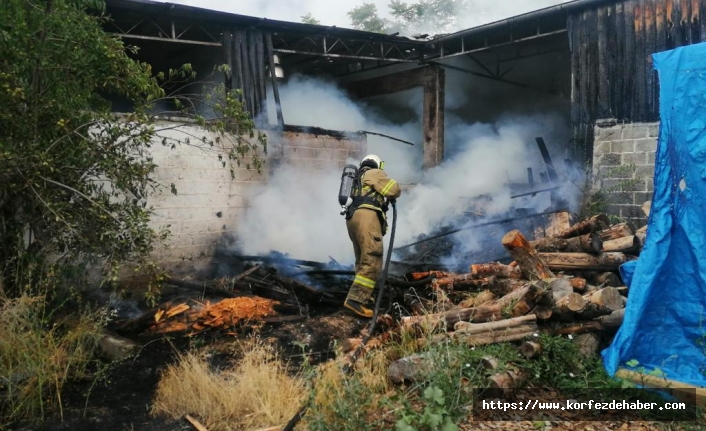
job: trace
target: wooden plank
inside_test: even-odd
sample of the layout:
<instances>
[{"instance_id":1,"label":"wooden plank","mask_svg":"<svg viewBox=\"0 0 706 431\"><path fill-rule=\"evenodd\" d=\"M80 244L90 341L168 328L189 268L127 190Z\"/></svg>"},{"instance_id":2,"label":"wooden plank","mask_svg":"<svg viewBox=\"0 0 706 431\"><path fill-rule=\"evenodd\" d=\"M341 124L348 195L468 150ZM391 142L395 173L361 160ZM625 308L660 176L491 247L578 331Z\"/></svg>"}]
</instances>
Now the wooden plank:
<instances>
[{"instance_id":1,"label":"wooden plank","mask_svg":"<svg viewBox=\"0 0 706 431\"><path fill-rule=\"evenodd\" d=\"M668 23L666 19L666 10L667 2L659 0L655 2L655 52L661 52L666 50L667 42L667 29Z\"/></svg>"},{"instance_id":2,"label":"wooden plank","mask_svg":"<svg viewBox=\"0 0 706 431\"><path fill-rule=\"evenodd\" d=\"M266 66L265 57L264 36L263 32L258 30L256 36L256 52L257 88L258 96L260 100L260 109L258 112L258 116L257 120L267 123L266 118L267 118L266 103L266 80L265 76Z\"/></svg>"},{"instance_id":3,"label":"wooden plank","mask_svg":"<svg viewBox=\"0 0 706 431\"><path fill-rule=\"evenodd\" d=\"M693 44L692 38L690 18L691 16L691 0L681 0L681 21L683 34L684 46Z\"/></svg>"},{"instance_id":4,"label":"wooden plank","mask_svg":"<svg viewBox=\"0 0 706 431\"><path fill-rule=\"evenodd\" d=\"M619 103L617 100L617 75L623 73L617 70L616 65L618 44L616 42L616 4L604 5L605 13L604 23L605 31L605 68L607 75L608 86L607 91L609 115L613 118L617 118L617 110Z\"/></svg>"},{"instance_id":5,"label":"wooden plank","mask_svg":"<svg viewBox=\"0 0 706 431\"><path fill-rule=\"evenodd\" d=\"M674 2L679 0L666 0L665 5L665 13L664 18L665 20L666 50L670 50L676 47L676 39L675 41L676 32Z\"/></svg>"},{"instance_id":6,"label":"wooden plank","mask_svg":"<svg viewBox=\"0 0 706 431\"><path fill-rule=\"evenodd\" d=\"M699 0L699 7L700 33L700 37L701 41L706 41L706 0Z\"/></svg>"},{"instance_id":7,"label":"wooden plank","mask_svg":"<svg viewBox=\"0 0 706 431\"><path fill-rule=\"evenodd\" d=\"M691 0L690 11L690 19L691 37L692 43L696 44L702 42L703 40L701 36L700 11L700 7L699 0Z\"/></svg>"},{"instance_id":8,"label":"wooden plank","mask_svg":"<svg viewBox=\"0 0 706 431\"><path fill-rule=\"evenodd\" d=\"M225 63L229 70L225 74L225 82L226 90L229 91L232 89L232 76L234 67L233 62L233 37L231 31L225 30L223 34L222 43L224 57Z\"/></svg>"},{"instance_id":9,"label":"wooden plank","mask_svg":"<svg viewBox=\"0 0 706 431\"><path fill-rule=\"evenodd\" d=\"M634 23L635 33L635 71L636 107L634 120L641 121L645 121L646 117L646 109L647 105L646 96L646 81L645 77L646 71L645 36L646 37L644 16L646 0L638 0L638 5L635 9Z\"/></svg>"},{"instance_id":10,"label":"wooden plank","mask_svg":"<svg viewBox=\"0 0 706 431\"><path fill-rule=\"evenodd\" d=\"M586 23L588 32L588 109L589 115L587 123L592 125L597 118L598 112L598 33L598 12L592 8L587 11Z\"/></svg>"},{"instance_id":11,"label":"wooden plank","mask_svg":"<svg viewBox=\"0 0 706 431\"><path fill-rule=\"evenodd\" d=\"M625 25L624 6L622 2L618 2L615 6L615 14L614 18L616 30L616 36L614 44L616 55L614 62L615 71L611 75L615 83L615 88L616 94L615 99L616 118L621 119L625 119L625 103L626 97L624 76L625 74Z\"/></svg>"},{"instance_id":12,"label":"wooden plank","mask_svg":"<svg viewBox=\"0 0 706 431\"><path fill-rule=\"evenodd\" d=\"M273 45L271 32L267 32L265 35L266 47L268 58L270 73L270 78L273 89L278 125L280 128L284 127L284 122L278 86L275 69Z\"/></svg>"},{"instance_id":13,"label":"wooden plank","mask_svg":"<svg viewBox=\"0 0 706 431\"><path fill-rule=\"evenodd\" d=\"M425 76L423 90L424 97L423 104L423 167L426 169L438 166L443 161L444 151L444 128L445 94L445 71L441 68L430 66Z\"/></svg>"},{"instance_id":14,"label":"wooden plank","mask_svg":"<svg viewBox=\"0 0 706 431\"><path fill-rule=\"evenodd\" d=\"M588 61L589 39L587 24L587 12L583 11L581 14L580 27L580 73L581 81L580 85L581 101L581 124L584 125L589 123L589 105L588 101L589 85L590 78Z\"/></svg>"},{"instance_id":15,"label":"wooden plank","mask_svg":"<svg viewBox=\"0 0 706 431\"><path fill-rule=\"evenodd\" d=\"M597 25L598 47L597 51L598 57L598 77L597 81L598 93L598 106L596 118L613 118L610 103L609 62L607 39L608 38L607 29L608 12L605 7L599 7L597 13Z\"/></svg>"},{"instance_id":16,"label":"wooden plank","mask_svg":"<svg viewBox=\"0 0 706 431\"><path fill-rule=\"evenodd\" d=\"M243 39L243 31L239 29L234 29L234 58L235 70L233 75L234 83L233 88L237 88L242 90L244 86L244 75L243 77L244 70L242 49ZM244 99L241 95L241 100L245 100Z\"/></svg>"},{"instance_id":17,"label":"wooden plank","mask_svg":"<svg viewBox=\"0 0 706 431\"><path fill-rule=\"evenodd\" d=\"M624 3L625 44L624 82L625 94L624 104L625 108L625 112L624 119L629 120L635 120L635 108L636 104L635 83L635 57L634 53L635 45L635 39L634 16L635 0L629 0Z\"/></svg>"},{"instance_id":18,"label":"wooden plank","mask_svg":"<svg viewBox=\"0 0 706 431\"><path fill-rule=\"evenodd\" d=\"M400 72L394 74L343 84L346 90L358 98L365 98L395 93L408 90L416 87L423 86L427 75L429 74L428 68L424 67Z\"/></svg>"},{"instance_id":19,"label":"wooden plank","mask_svg":"<svg viewBox=\"0 0 706 431\"><path fill-rule=\"evenodd\" d=\"M673 4L672 16L673 24L673 34L674 48L684 46L683 27L681 20L682 19L681 4L682 0L673 0L672 4Z\"/></svg>"},{"instance_id":20,"label":"wooden plank","mask_svg":"<svg viewBox=\"0 0 706 431\"><path fill-rule=\"evenodd\" d=\"M581 121L581 101L580 83L582 78L580 74L580 63L579 59L580 51L580 18L572 14L567 18L567 26L570 43L571 67L571 122L575 128Z\"/></svg>"},{"instance_id":21,"label":"wooden plank","mask_svg":"<svg viewBox=\"0 0 706 431\"><path fill-rule=\"evenodd\" d=\"M655 12L656 4L656 0L645 0L644 18L645 30L645 35L644 39L645 45L645 55L646 67L645 71L646 89L645 121L652 121L656 120L655 115L656 115L655 106L655 73L652 62L652 56L656 51L655 45L656 21Z\"/></svg>"},{"instance_id":22,"label":"wooden plank","mask_svg":"<svg viewBox=\"0 0 706 431\"><path fill-rule=\"evenodd\" d=\"M616 373L617 378L630 381L638 385L650 388L663 389L679 400L692 405L702 406L706 405L706 388L699 387L685 383L680 382L662 377L637 372L621 368Z\"/></svg>"},{"instance_id":23,"label":"wooden plank","mask_svg":"<svg viewBox=\"0 0 706 431\"><path fill-rule=\"evenodd\" d=\"M244 90L249 93L249 97L252 102L250 113L251 113L252 117L256 117L260 111L261 102L257 90L257 69L256 46L256 39L257 29L250 29L248 32L248 59L250 79L250 85Z\"/></svg>"}]
</instances>

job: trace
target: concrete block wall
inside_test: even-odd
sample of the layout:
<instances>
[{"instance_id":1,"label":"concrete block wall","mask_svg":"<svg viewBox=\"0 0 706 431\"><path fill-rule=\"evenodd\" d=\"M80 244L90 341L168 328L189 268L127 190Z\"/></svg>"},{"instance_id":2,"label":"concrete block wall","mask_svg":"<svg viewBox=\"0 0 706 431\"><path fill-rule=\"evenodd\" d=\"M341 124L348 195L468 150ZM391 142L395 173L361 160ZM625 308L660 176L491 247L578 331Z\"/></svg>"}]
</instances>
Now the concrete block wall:
<instances>
[{"instance_id":1,"label":"concrete block wall","mask_svg":"<svg viewBox=\"0 0 706 431\"><path fill-rule=\"evenodd\" d=\"M292 131L284 131L281 136L270 133L272 143L270 153L270 159L274 168L280 163L297 168L312 170L342 169L349 160L359 161L365 154L367 143L364 135L353 134L345 136L336 132L327 133L323 132L316 134Z\"/></svg>"},{"instance_id":2,"label":"concrete block wall","mask_svg":"<svg viewBox=\"0 0 706 431\"><path fill-rule=\"evenodd\" d=\"M604 192L607 199L606 211L610 214L632 221L638 228L646 224L646 218L641 208L644 203L652 199L655 156L659 132L659 123L638 123L618 124L604 120L599 122L595 129L595 134L593 158L594 192L599 191Z\"/></svg>"},{"instance_id":3,"label":"concrete block wall","mask_svg":"<svg viewBox=\"0 0 706 431\"><path fill-rule=\"evenodd\" d=\"M170 129L160 133L160 140L154 144L151 154L157 167L153 178L163 186L163 190L152 197L149 203L156 210L152 222L153 228L169 227L172 235L166 247L158 249L153 256L157 263L176 273L193 271L205 268L214 252L221 244L235 239L237 225L243 218L249 204L249 196L256 187L266 185L273 171L283 164L309 170L341 169L349 158L358 160L364 155L366 144L364 136L343 137L339 134L315 134L300 132L265 132L268 137L268 153L265 157L266 162L260 173L241 167L235 169L235 178L231 177L229 166L223 167L218 155L227 160L227 150L206 149L184 144L172 148L161 144L162 137L179 140L191 137L191 142L204 135L204 131L188 124L171 129L176 123L163 122L156 127ZM171 194L170 185L175 184L177 195Z\"/></svg>"}]
</instances>

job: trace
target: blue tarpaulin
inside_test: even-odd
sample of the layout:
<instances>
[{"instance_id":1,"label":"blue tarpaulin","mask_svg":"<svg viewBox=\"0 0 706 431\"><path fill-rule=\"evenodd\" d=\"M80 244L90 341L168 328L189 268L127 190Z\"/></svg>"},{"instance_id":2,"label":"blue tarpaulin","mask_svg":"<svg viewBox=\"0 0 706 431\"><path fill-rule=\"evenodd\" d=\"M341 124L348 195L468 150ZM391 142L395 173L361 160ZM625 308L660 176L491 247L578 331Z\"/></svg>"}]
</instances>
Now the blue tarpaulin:
<instances>
[{"instance_id":1,"label":"blue tarpaulin","mask_svg":"<svg viewBox=\"0 0 706 431\"><path fill-rule=\"evenodd\" d=\"M637 361L647 372L658 369L669 379L699 386L706 386L706 357L701 343L706 333L706 42L652 55L660 82L660 112L661 120L654 175L654 189L646 242L638 260L621 266L621 274L629 288L629 292L624 321L612 343L602 354L606 369L611 376L620 368Z\"/></svg>"}]
</instances>

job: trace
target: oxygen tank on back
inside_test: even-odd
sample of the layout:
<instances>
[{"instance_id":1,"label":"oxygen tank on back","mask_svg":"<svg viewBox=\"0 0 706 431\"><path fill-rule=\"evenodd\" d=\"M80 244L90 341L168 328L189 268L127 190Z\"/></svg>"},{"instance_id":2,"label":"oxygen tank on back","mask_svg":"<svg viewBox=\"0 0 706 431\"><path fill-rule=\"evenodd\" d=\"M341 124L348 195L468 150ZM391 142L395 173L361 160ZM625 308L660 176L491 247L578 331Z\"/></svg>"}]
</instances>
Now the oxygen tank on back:
<instances>
[{"instance_id":1,"label":"oxygen tank on back","mask_svg":"<svg viewBox=\"0 0 706 431\"><path fill-rule=\"evenodd\" d=\"M338 199L339 203L341 206L341 215L344 215L353 201L352 197L356 180L358 175L358 168L354 165L346 165L343 170L341 180Z\"/></svg>"}]
</instances>

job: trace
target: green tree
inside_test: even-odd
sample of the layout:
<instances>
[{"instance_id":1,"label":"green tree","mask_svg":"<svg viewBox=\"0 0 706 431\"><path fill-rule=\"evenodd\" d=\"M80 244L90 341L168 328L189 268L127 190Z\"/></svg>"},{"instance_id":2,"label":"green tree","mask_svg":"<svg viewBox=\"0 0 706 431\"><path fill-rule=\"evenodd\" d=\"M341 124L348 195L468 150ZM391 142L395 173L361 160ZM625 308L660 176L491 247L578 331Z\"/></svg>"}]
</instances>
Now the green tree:
<instances>
[{"instance_id":1,"label":"green tree","mask_svg":"<svg viewBox=\"0 0 706 431\"><path fill-rule=\"evenodd\" d=\"M389 7L390 13L394 18L394 26L397 32L414 31L434 33L441 33L455 30L458 17L467 13L471 10L472 5L470 0L419 0L415 3L408 3L401 0L390 0Z\"/></svg>"},{"instance_id":2,"label":"green tree","mask_svg":"<svg viewBox=\"0 0 706 431\"><path fill-rule=\"evenodd\" d=\"M376 5L369 3L365 3L351 10L348 14L354 27L359 29L383 33L397 32L409 34L414 33L426 33L437 34L456 30L458 23L458 17L469 13L475 9L472 0L418 0L412 3L399 0L390 0L388 7L392 20L387 20L379 17Z\"/></svg>"},{"instance_id":3,"label":"green tree","mask_svg":"<svg viewBox=\"0 0 706 431\"><path fill-rule=\"evenodd\" d=\"M209 134L183 143L210 147L224 146L231 137L229 159L238 161L266 143L263 136L255 136L253 123L236 96L223 97L182 96L166 93L159 81L188 82L196 78L189 65L162 75L153 73L149 65L131 60L122 41L102 31L103 18L97 13L87 14L86 6L102 7L101 2L77 0L2 0L0 6L0 177L0 294L19 295L37 283L26 262L44 262L46 257L52 257L54 265L75 262L88 256L99 258L114 275L121 262L143 262L166 232L151 229L149 223L152 212L147 200L159 185L153 179L154 165L149 149L155 145L177 145L172 139L160 138L153 113L156 102L170 101L183 115L190 114ZM194 97L209 105L217 115L208 120L180 107L192 104ZM111 97L121 97L131 102L135 110L124 118L111 113ZM255 167L261 166L261 160L255 158Z\"/></svg>"},{"instance_id":4,"label":"green tree","mask_svg":"<svg viewBox=\"0 0 706 431\"><path fill-rule=\"evenodd\" d=\"M389 24L386 20L379 17L376 5L372 3L364 3L361 5L356 7L347 13L354 28L367 31L379 33L386 33Z\"/></svg>"},{"instance_id":5,"label":"green tree","mask_svg":"<svg viewBox=\"0 0 706 431\"><path fill-rule=\"evenodd\" d=\"M315 18L313 16L310 12L305 15L301 16L301 22L307 24L321 25L321 22Z\"/></svg>"}]
</instances>

